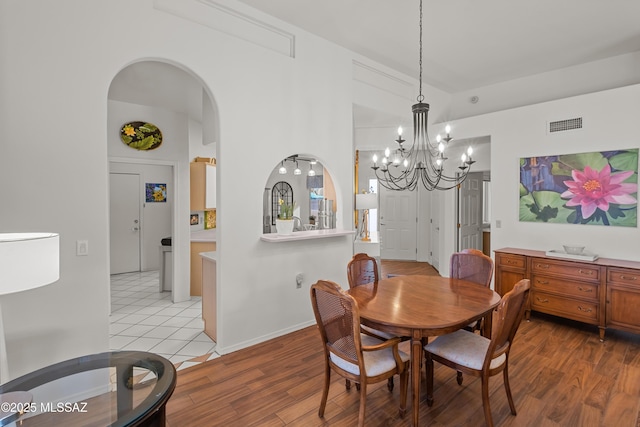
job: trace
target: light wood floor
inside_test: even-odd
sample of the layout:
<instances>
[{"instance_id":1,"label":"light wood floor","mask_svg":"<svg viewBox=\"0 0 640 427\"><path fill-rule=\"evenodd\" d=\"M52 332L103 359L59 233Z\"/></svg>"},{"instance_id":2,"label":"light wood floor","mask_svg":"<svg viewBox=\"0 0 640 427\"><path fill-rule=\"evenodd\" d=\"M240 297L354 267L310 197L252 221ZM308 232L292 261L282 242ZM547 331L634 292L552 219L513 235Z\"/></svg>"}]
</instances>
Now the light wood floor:
<instances>
[{"instance_id":1,"label":"light wood floor","mask_svg":"<svg viewBox=\"0 0 640 427\"><path fill-rule=\"evenodd\" d=\"M490 399L495 426L583 426L640 427L640 335L608 330L605 342L601 344L595 327L534 313L529 322L523 321L513 345L510 361L510 380L518 415L511 416L500 374L490 380ZM323 384L323 358L319 335L314 326L287 335L219 358L179 372L177 387L167 406L167 422L170 427L203 426L352 426L357 424L359 395L355 388L346 392L343 379L334 374L324 419L317 416ZM432 408L427 407L423 386L421 392L420 424L435 426L484 426L479 380L466 376L462 386L456 385L455 372L436 363L434 401ZM389 393L384 382L369 387L365 425L370 426L408 426L411 406L405 419L398 418L397 411L399 390L397 377L394 393ZM383 276L389 273L405 273L438 274L427 264L382 262Z\"/></svg>"}]
</instances>

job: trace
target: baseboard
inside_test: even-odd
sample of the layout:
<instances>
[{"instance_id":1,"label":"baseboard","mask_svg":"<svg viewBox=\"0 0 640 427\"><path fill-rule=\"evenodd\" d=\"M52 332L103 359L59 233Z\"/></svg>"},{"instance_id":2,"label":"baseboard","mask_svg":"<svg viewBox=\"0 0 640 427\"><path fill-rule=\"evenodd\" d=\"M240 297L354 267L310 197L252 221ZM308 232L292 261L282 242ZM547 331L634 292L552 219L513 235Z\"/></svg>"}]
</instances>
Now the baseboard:
<instances>
[{"instance_id":1,"label":"baseboard","mask_svg":"<svg viewBox=\"0 0 640 427\"><path fill-rule=\"evenodd\" d=\"M283 329L249 340L229 346L221 347L218 345L215 350L217 354L223 355L247 348L281 336L297 331L316 324L315 320L311 320Z\"/></svg>"}]
</instances>

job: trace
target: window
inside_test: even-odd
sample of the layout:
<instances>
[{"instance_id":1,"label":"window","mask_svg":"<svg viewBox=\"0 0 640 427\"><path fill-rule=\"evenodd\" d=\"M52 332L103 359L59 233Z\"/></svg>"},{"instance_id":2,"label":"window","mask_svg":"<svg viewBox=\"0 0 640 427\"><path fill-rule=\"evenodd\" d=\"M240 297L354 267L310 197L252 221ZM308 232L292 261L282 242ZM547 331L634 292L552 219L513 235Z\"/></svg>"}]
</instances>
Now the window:
<instances>
[{"instance_id":1,"label":"window","mask_svg":"<svg viewBox=\"0 0 640 427\"><path fill-rule=\"evenodd\" d=\"M271 205L272 214L271 219L272 225L275 225L275 222L280 212L280 205L279 200L282 199L285 204L293 204L293 191L291 186L288 182L280 181L275 184L272 189L272 207Z\"/></svg>"}]
</instances>

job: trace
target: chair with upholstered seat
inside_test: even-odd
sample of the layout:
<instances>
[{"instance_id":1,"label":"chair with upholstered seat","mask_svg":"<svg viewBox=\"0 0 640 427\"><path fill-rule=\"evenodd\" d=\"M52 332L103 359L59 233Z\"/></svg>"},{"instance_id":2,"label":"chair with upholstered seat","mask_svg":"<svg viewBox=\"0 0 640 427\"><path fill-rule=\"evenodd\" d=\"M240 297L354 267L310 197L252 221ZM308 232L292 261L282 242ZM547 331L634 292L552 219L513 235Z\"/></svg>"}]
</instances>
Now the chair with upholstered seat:
<instances>
[{"instance_id":1,"label":"chair with upholstered seat","mask_svg":"<svg viewBox=\"0 0 640 427\"><path fill-rule=\"evenodd\" d=\"M361 332L359 310L356 301L335 283L321 280L311 286L311 297L313 309L322 340L324 352L325 366L324 387L318 415L323 418L329 391L331 371L334 371L349 381L353 381L360 385L359 427L364 425L367 385L386 380L398 374L401 382L399 412L402 417L406 411L406 402L408 383L409 355L398 350L399 338L383 341Z\"/></svg>"},{"instance_id":2,"label":"chair with upholstered seat","mask_svg":"<svg viewBox=\"0 0 640 427\"><path fill-rule=\"evenodd\" d=\"M451 255L450 260L450 277L453 277L477 283L489 288L494 272L494 263L492 259L477 249L465 249Z\"/></svg>"},{"instance_id":3,"label":"chair with upholstered seat","mask_svg":"<svg viewBox=\"0 0 640 427\"><path fill-rule=\"evenodd\" d=\"M516 284L513 289L502 297L501 301L493 315L491 340L482 336L469 331L461 330L439 337L424 347L426 357L427 403L431 407L433 403L434 373L434 360L460 372L481 378L482 400L486 423L489 427L493 425L489 399L489 378L501 372L510 408L512 414L517 415L509 384L508 373L509 354L516 333L523 316L529 294L530 284L529 279L523 279Z\"/></svg>"},{"instance_id":4,"label":"chair with upholstered seat","mask_svg":"<svg viewBox=\"0 0 640 427\"><path fill-rule=\"evenodd\" d=\"M350 261L347 266L347 275L350 288L371 283L377 283L379 279L379 273L376 259L365 253L357 253ZM365 325L361 325L362 329L369 334L372 334L381 339L388 340L396 337L395 335L369 327ZM388 381L388 388L391 392L394 387L393 376ZM346 379L346 388L350 389L350 382Z\"/></svg>"},{"instance_id":5,"label":"chair with upholstered seat","mask_svg":"<svg viewBox=\"0 0 640 427\"><path fill-rule=\"evenodd\" d=\"M348 263L347 268L348 281L350 288L361 285L371 283L378 282L379 278L378 266L375 258L365 253L356 253Z\"/></svg>"},{"instance_id":6,"label":"chair with upholstered seat","mask_svg":"<svg viewBox=\"0 0 640 427\"><path fill-rule=\"evenodd\" d=\"M492 259L476 249L465 249L451 255L450 260L450 277L466 280L478 284L482 286L489 287L494 273L494 263ZM481 321L479 320L467 326L467 329L474 332L481 329Z\"/></svg>"}]
</instances>

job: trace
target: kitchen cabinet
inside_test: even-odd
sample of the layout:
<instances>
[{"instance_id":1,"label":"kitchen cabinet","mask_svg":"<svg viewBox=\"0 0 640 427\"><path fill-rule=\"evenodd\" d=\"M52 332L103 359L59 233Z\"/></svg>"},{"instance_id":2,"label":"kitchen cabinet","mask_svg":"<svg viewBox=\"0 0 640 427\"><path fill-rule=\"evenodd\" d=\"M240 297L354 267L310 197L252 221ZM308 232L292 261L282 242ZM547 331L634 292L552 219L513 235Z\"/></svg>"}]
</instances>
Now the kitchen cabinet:
<instances>
[{"instance_id":1,"label":"kitchen cabinet","mask_svg":"<svg viewBox=\"0 0 640 427\"><path fill-rule=\"evenodd\" d=\"M527 312L527 319L532 311L542 312L598 326L600 341L604 340L606 329L611 328L640 333L640 262L603 258L591 262L587 261L555 258L541 251L512 248L496 249L496 291L501 295L511 290L517 281L524 278L531 280L531 290Z\"/></svg>"},{"instance_id":2,"label":"kitchen cabinet","mask_svg":"<svg viewBox=\"0 0 640 427\"><path fill-rule=\"evenodd\" d=\"M216 167L212 164L204 162L192 162L190 165L190 211L202 211L216 209Z\"/></svg>"},{"instance_id":3,"label":"kitchen cabinet","mask_svg":"<svg viewBox=\"0 0 640 427\"><path fill-rule=\"evenodd\" d=\"M190 296L202 296L202 259L199 253L214 251L216 250L216 242L195 242L191 241L190 262L191 266L190 271Z\"/></svg>"},{"instance_id":4,"label":"kitchen cabinet","mask_svg":"<svg viewBox=\"0 0 640 427\"><path fill-rule=\"evenodd\" d=\"M217 313L216 309L217 305L216 260L216 252L207 252L201 254L202 260L202 276L203 280L202 287L202 316L204 323L204 331L215 343L217 335L216 330L217 321L216 317Z\"/></svg>"}]
</instances>

